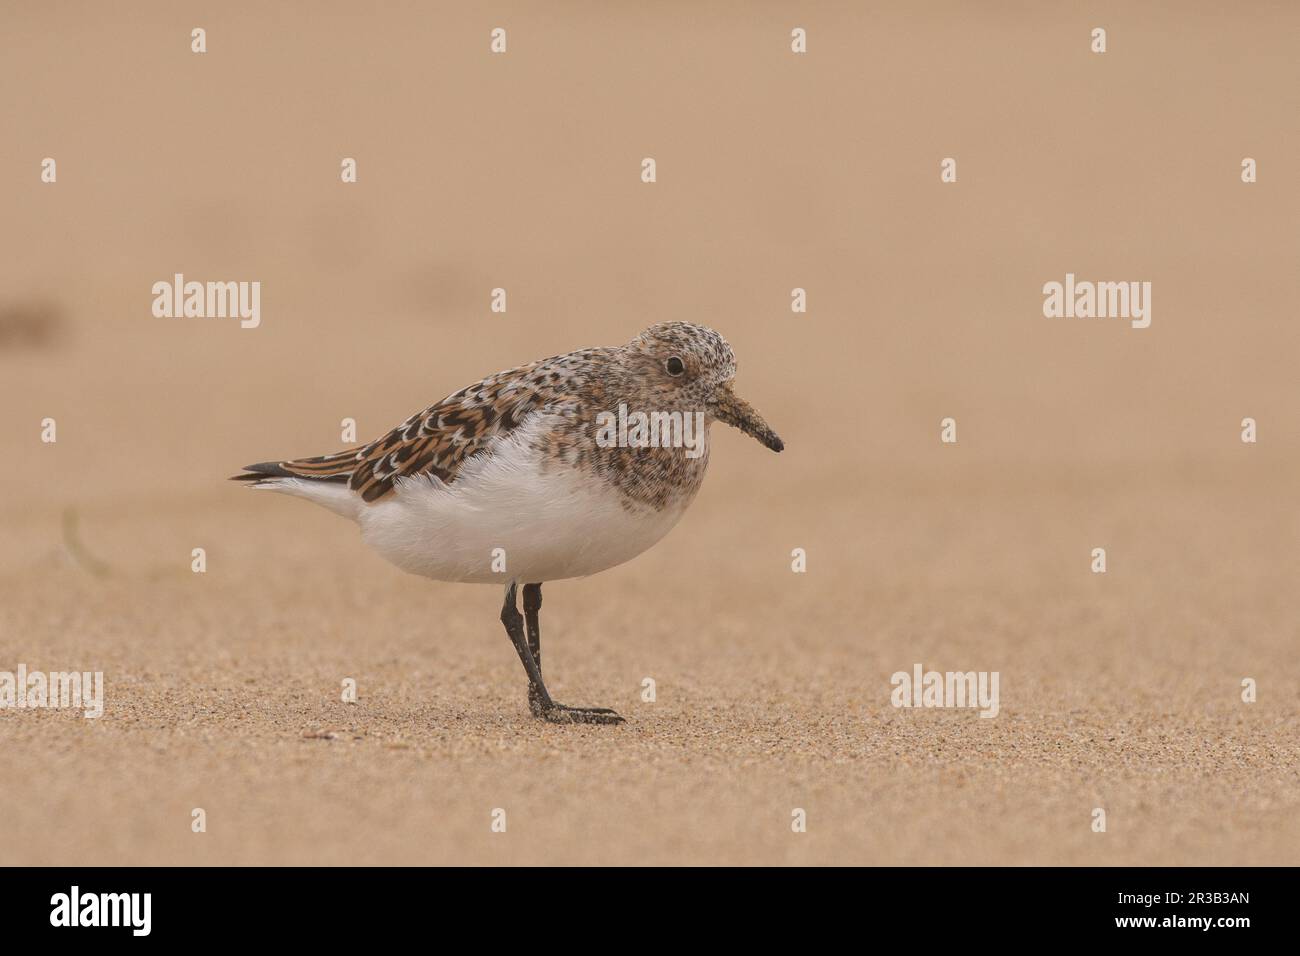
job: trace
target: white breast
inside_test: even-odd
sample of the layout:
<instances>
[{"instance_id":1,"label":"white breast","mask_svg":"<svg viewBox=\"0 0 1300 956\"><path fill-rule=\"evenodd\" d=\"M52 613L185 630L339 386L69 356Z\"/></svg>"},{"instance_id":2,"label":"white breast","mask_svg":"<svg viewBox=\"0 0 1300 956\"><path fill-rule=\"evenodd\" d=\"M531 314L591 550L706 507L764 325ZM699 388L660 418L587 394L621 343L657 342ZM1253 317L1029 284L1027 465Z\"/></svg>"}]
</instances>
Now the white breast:
<instances>
[{"instance_id":1,"label":"white breast","mask_svg":"<svg viewBox=\"0 0 1300 956\"><path fill-rule=\"evenodd\" d=\"M689 503L689 498L661 512L643 508L629 512L617 490L607 482L556 464L544 472L539 455L531 447L533 437L550 423L540 415L491 448L490 453L469 463L449 486L432 477L400 480L393 493L376 503L361 506L356 514L364 540L382 556L404 570L443 581L503 584L512 579L529 583L590 575L627 561L654 545L675 525Z\"/></svg>"}]
</instances>

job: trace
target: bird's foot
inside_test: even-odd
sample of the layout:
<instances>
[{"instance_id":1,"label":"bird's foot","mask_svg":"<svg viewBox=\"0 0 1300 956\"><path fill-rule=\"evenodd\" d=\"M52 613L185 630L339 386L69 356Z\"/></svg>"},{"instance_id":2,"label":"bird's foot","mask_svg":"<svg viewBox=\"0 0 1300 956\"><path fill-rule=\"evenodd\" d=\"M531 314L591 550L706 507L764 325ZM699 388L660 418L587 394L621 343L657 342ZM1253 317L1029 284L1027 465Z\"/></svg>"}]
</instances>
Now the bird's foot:
<instances>
[{"instance_id":1,"label":"bird's foot","mask_svg":"<svg viewBox=\"0 0 1300 956\"><path fill-rule=\"evenodd\" d=\"M535 702L530 698L530 709L533 715L550 723L569 724L583 723L609 725L621 724L626 721L617 712L609 708L591 707L571 707L553 702L548 706L539 701Z\"/></svg>"}]
</instances>

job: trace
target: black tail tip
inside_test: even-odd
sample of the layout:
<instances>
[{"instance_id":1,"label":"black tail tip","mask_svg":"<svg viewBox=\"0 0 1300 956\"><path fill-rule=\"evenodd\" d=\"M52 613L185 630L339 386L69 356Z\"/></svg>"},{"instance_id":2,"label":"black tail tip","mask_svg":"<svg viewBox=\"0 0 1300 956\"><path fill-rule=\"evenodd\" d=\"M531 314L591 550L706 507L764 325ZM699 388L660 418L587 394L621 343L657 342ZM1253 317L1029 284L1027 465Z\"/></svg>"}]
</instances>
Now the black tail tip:
<instances>
[{"instance_id":1,"label":"black tail tip","mask_svg":"<svg viewBox=\"0 0 1300 956\"><path fill-rule=\"evenodd\" d=\"M292 473L287 471L277 462L263 462L244 466L244 473L230 476L229 480L238 481L256 481L271 477L293 477Z\"/></svg>"}]
</instances>

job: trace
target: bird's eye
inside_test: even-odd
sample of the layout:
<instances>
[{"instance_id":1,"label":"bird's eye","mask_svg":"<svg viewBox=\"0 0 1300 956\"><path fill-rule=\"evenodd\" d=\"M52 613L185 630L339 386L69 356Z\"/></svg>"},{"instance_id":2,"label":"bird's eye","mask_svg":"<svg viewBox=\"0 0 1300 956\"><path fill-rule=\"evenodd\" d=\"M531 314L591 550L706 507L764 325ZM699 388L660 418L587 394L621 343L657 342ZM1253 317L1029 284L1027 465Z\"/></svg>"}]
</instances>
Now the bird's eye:
<instances>
[{"instance_id":1,"label":"bird's eye","mask_svg":"<svg viewBox=\"0 0 1300 956\"><path fill-rule=\"evenodd\" d=\"M682 359L676 356L671 356L666 363L666 370L670 376L679 376L683 374L685 367Z\"/></svg>"}]
</instances>

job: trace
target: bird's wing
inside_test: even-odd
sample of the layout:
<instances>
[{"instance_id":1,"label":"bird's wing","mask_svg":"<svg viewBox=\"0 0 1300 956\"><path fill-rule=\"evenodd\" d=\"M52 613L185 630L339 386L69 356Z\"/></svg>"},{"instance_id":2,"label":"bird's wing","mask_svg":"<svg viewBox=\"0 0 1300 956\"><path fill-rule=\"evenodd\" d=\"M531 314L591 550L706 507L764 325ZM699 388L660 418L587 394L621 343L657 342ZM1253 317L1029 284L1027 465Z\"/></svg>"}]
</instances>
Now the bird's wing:
<instances>
[{"instance_id":1,"label":"bird's wing","mask_svg":"<svg viewBox=\"0 0 1300 956\"><path fill-rule=\"evenodd\" d=\"M556 360L548 360L501 372L452 395L414 415L382 437L361 448L342 451L330 455L250 465L234 479L256 481L279 477L344 482L369 503L391 492L397 479L431 475L448 484L453 483L465 462L484 451L493 439L512 433L531 412L572 402L565 376L545 367Z\"/></svg>"}]
</instances>

